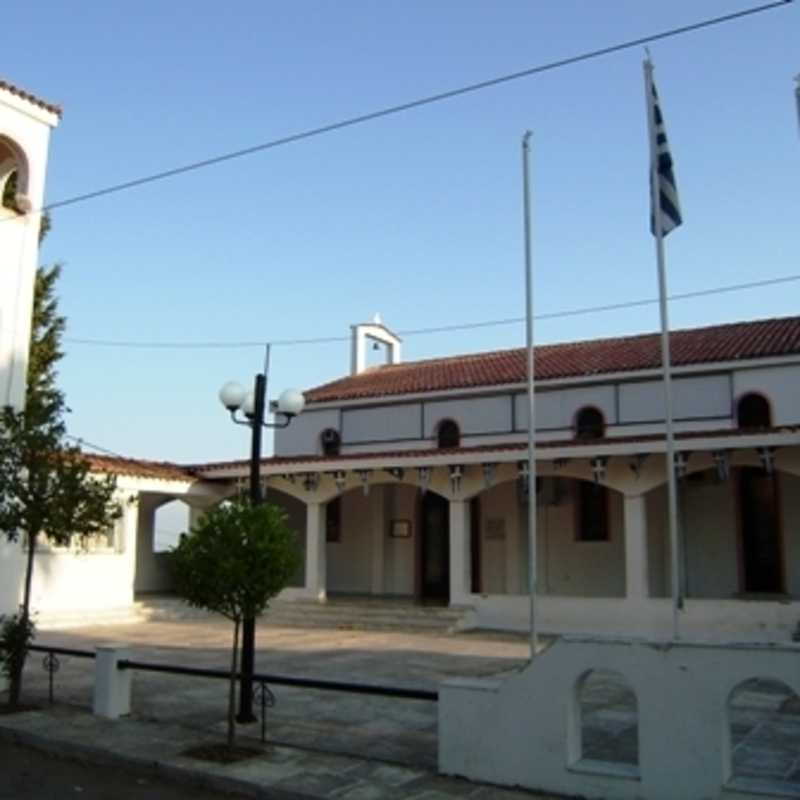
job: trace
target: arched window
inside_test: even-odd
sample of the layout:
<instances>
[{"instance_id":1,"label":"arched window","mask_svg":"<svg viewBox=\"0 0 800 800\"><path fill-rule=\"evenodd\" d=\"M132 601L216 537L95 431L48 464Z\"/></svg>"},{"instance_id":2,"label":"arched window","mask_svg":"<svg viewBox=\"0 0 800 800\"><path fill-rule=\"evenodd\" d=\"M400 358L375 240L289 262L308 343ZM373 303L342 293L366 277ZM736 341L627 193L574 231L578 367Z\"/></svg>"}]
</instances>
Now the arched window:
<instances>
[{"instance_id":1,"label":"arched window","mask_svg":"<svg viewBox=\"0 0 800 800\"><path fill-rule=\"evenodd\" d=\"M618 772L632 777L638 775L639 759L638 703L635 692L625 677L617 671L593 668L578 679L575 689L576 710L578 715L576 730L578 741L571 744L576 759L605 763Z\"/></svg>"},{"instance_id":2,"label":"arched window","mask_svg":"<svg viewBox=\"0 0 800 800\"><path fill-rule=\"evenodd\" d=\"M460 430L458 424L452 420L449 419L441 421L437 430L437 447L441 449L448 448L457 448L460 444Z\"/></svg>"},{"instance_id":3,"label":"arched window","mask_svg":"<svg viewBox=\"0 0 800 800\"><path fill-rule=\"evenodd\" d=\"M596 408L591 406L587 406L580 409L575 416L575 436L579 439L598 439L603 438L605 431L605 422L602 412Z\"/></svg>"},{"instance_id":4,"label":"arched window","mask_svg":"<svg viewBox=\"0 0 800 800\"><path fill-rule=\"evenodd\" d=\"M768 401L763 395L756 393L747 393L740 398L737 405L737 423L739 428L768 428L772 426L770 406Z\"/></svg>"},{"instance_id":5,"label":"arched window","mask_svg":"<svg viewBox=\"0 0 800 800\"><path fill-rule=\"evenodd\" d=\"M326 456L336 456L340 455L341 439L339 432L332 428L328 428L321 433L320 438L322 454Z\"/></svg>"},{"instance_id":6,"label":"arched window","mask_svg":"<svg viewBox=\"0 0 800 800\"><path fill-rule=\"evenodd\" d=\"M0 203L2 207L13 211L20 212L17 206L18 195L27 195L28 189L28 163L25 153L17 143L7 137L0 135Z\"/></svg>"}]
</instances>

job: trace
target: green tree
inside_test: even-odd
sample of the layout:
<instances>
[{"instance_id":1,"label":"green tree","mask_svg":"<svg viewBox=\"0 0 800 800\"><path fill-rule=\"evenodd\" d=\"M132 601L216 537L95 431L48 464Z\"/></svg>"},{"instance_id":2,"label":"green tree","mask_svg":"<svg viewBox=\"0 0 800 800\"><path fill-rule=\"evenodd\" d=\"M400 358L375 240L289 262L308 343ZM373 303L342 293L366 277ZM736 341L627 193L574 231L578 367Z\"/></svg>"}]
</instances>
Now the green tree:
<instances>
[{"instance_id":1,"label":"green tree","mask_svg":"<svg viewBox=\"0 0 800 800\"><path fill-rule=\"evenodd\" d=\"M286 513L278 506L270 504L253 506L243 501L225 503L209 511L171 553L170 559L177 592L191 605L220 614L234 623L228 703L228 746L233 747L235 739L235 690L238 667L238 649L241 624L245 618L257 616L267 608L269 601L283 589L299 566L301 558L294 533L288 524Z\"/></svg>"},{"instance_id":2,"label":"green tree","mask_svg":"<svg viewBox=\"0 0 800 800\"><path fill-rule=\"evenodd\" d=\"M39 269L36 276L26 402L24 410L18 412L8 406L0 411L0 534L13 542L21 542L26 556L23 599L19 612L3 623L3 642L15 642L15 652L4 649L4 669L10 677L9 704L13 707L19 704L22 686L22 677L28 646L35 633L30 609L32 580L37 543L43 538L56 545L67 545L77 540L84 543L92 536L106 532L121 512L113 499L116 483L113 476L99 477L90 473L90 465L78 448L67 443L64 415L66 411L64 395L56 386L56 363L63 356L59 345L66 321L58 312L55 288L61 269L57 265L49 269Z\"/></svg>"}]
</instances>

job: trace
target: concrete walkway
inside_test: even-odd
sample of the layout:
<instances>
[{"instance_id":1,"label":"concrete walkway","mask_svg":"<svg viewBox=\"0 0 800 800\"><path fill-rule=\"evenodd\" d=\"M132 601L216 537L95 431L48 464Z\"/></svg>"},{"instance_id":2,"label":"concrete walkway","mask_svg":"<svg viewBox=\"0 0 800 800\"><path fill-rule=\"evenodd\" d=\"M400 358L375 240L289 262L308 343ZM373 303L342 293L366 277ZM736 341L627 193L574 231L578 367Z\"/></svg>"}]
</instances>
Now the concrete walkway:
<instances>
[{"instance_id":1,"label":"concrete walkway","mask_svg":"<svg viewBox=\"0 0 800 800\"><path fill-rule=\"evenodd\" d=\"M114 721L103 720L79 709L57 706L47 710L0 716L0 740L17 742L67 756L128 768L190 785L274 800L312 800L332 798L339 800L448 800L452 798L469 798L473 800L529 800L537 795L474 784L461 780L441 777L430 771L351 756L344 756L268 744L260 756L230 765L219 765L181 755L188 748L207 743L219 743L223 731L208 730L202 733L176 724L157 723L136 717Z\"/></svg>"},{"instance_id":2,"label":"concrete walkway","mask_svg":"<svg viewBox=\"0 0 800 800\"><path fill-rule=\"evenodd\" d=\"M274 687L278 705L269 711L265 754L233 765L217 765L181 755L189 747L224 740L226 693L225 681L139 672L134 676L133 716L119 721L105 721L89 714L93 677L93 661L63 656L54 682L56 705L47 706L47 674L42 668L42 654L33 654L26 670L25 699L43 706L40 710L0 717L0 737L113 763L123 763L209 786L265 797L368 799L375 798L426 800L457 797L504 800L536 797L530 793L480 785L436 775L437 713L436 703ZM435 636L393 632L355 632L281 628L259 625L257 670L266 672L434 689L445 677L495 674L514 669L526 661L527 647L523 638L497 635ZM229 657L231 627L215 620L187 620L42 633L38 643L88 649L108 640L130 643L136 660L224 669ZM240 726L240 743L260 746L260 725Z\"/></svg>"}]
</instances>

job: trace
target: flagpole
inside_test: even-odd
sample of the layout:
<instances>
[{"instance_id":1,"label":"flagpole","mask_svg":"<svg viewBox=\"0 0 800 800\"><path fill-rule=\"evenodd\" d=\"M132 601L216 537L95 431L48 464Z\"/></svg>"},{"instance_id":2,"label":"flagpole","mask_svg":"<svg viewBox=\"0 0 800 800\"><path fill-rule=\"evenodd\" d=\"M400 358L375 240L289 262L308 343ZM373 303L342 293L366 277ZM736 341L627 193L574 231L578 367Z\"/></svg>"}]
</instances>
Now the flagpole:
<instances>
[{"instance_id":1,"label":"flagpole","mask_svg":"<svg viewBox=\"0 0 800 800\"><path fill-rule=\"evenodd\" d=\"M664 236L660 211L661 207L658 168L658 155L656 151L656 127L654 118L652 64L648 57L644 63L646 101L650 150L651 211L654 216L654 230L658 273L662 363L665 410L666 467L668 490L668 507L671 577L672 619L672 631L674 640L679 637L679 610L683 604L680 588L677 485L675 471L675 455L671 379L671 367L664 244Z\"/></svg>"},{"instance_id":2,"label":"flagpole","mask_svg":"<svg viewBox=\"0 0 800 800\"><path fill-rule=\"evenodd\" d=\"M535 449L534 382L533 313L533 293L531 243L531 215L529 181L529 144L532 132L526 131L522 140L525 267L526 307L527 394L528 416L527 446L528 466L527 472L528 490L529 606L530 621L529 625L530 653L531 661L535 658L538 644L535 613L536 607L537 575L537 503Z\"/></svg>"},{"instance_id":3,"label":"flagpole","mask_svg":"<svg viewBox=\"0 0 800 800\"><path fill-rule=\"evenodd\" d=\"M795 96L797 111L798 125L798 129L800 132L800 73L794 77L796 83L795 92Z\"/></svg>"}]
</instances>

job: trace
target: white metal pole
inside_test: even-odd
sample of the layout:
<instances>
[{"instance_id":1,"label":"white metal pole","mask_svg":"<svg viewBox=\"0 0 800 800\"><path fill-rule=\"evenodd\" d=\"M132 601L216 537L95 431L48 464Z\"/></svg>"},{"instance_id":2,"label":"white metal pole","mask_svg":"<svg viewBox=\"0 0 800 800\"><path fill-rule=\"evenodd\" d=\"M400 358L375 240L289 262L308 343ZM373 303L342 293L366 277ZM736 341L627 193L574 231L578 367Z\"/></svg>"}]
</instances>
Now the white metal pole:
<instances>
[{"instance_id":1,"label":"white metal pole","mask_svg":"<svg viewBox=\"0 0 800 800\"><path fill-rule=\"evenodd\" d=\"M798 122L798 129L800 132L800 74L795 76L796 85L795 90L795 96L797 112Z\"/></svg>"},{"instance_id":2,"label":"white metal pole","mask_svg":"<svg viewBox=\"0 0 800 800\"><path fill-rule=\"evenodd\" d=\"M535 617L537 584L537 506L535 444L534 387L533 308L533 292L531 246L531 213L529 183L529 144L532 132L527 130L522 140L525 259L526 314L527 381L528 423L527 439L528 451L528 513L529 549L530 657L535 659L537 647L537 630Z\"/></svg>"},{"instance_id":3,"label":"white metal pole","mask_svg":"<svg viewBox=\"0 0 800 800\"><path fill-rule=\"evenodd\" d=\"M644 63L646 101L650 150L651 207L655 222L654 227L658 272L662 362L665 410L666 466L668 489L668 511L670 550L673 638L679 638L679 610L683 605L680 588L677 486L675 471L675 449L673 423L669 329L664 248L660 214L658 170L652 97L652 64L647 58Z\"/></svg>"}]
</instances>

